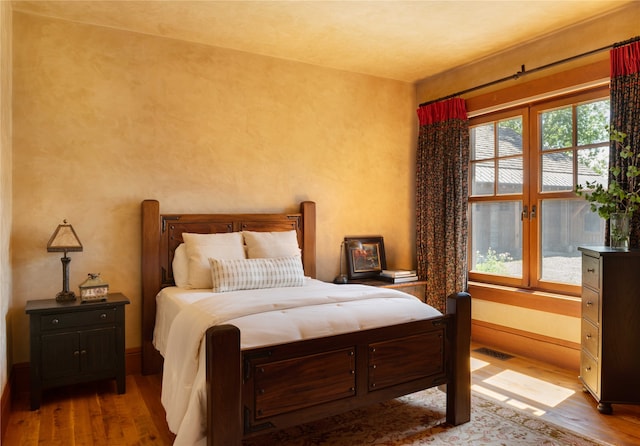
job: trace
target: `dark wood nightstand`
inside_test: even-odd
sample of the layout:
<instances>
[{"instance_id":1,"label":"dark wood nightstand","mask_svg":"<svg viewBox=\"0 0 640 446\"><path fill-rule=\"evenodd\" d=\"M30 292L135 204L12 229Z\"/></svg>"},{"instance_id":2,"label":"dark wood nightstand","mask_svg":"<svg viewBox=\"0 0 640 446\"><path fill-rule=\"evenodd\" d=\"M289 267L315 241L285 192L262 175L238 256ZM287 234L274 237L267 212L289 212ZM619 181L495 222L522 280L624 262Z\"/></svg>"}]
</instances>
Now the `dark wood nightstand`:
<instances>
[{"instance_id":1,"label":"dark wood nightstand","mask_svg":"<svg viewBox=\"0 0 640 446\"><path fill-rule=\"evenodd\" d=\"M396 289L415 296L425 302L426 296L426 286L427 282L422 280L400 283L393 283L383 280L375 278L368 279L349 280L349 284L360 284L372 286Z\"/></svg>"},{"instance_id":2,"label":"dark wood nightstand","mask_svg":"<svg viewBox=\"0 0 640 446\"><path fill-rule=\"evenodd\" d=\"M127 297L119 293L109 294L106 301L81 303L80 299L67 303L60 303L53 299L27 301L25 312L30 315L30 378L31 410L39 409L43 389L53 387L110 378L116 379L118 393L125 393L125 367L124 358L125 336L125 305L131 303Z\"/></svg>"}]
</instances>

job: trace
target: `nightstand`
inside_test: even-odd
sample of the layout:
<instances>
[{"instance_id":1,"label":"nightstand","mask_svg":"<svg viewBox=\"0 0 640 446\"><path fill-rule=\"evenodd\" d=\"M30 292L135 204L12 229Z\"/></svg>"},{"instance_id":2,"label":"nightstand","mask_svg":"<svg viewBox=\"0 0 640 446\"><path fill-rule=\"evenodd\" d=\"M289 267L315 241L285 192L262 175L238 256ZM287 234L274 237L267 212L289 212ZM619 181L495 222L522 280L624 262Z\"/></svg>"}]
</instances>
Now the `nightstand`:
<instances>
[{"instance_id":1,"label":"nightstand","mask_svg":"<svg viewBox=\"0 0 640 446\"><path fill-rule=\"evenodd\" d=\"M125 305L131 303L127 297L119 293L109 294L106 301L81 303L80 299L66 303L59 303L55 299L31 300L27 302L25 311L30 317L30 376L31 410L40 408L42 389L102 379L116 378L118 394L125 393L125 368L124 357L125 335Z\"/></svg>"},{"instance_id":2,"label":"nightstand","mask_svg":"<svg viewBox=\"0 0 640 446\"><path fill-rule=\"evenodd\" d=\"M402 283L393 283L375 278L368 279L349 280L349 284L360 284L379 287L398 289L398 290L415 296L424 302L426 298L426 286L427 282L422 280Z\"/></svg>"}]
</instances>

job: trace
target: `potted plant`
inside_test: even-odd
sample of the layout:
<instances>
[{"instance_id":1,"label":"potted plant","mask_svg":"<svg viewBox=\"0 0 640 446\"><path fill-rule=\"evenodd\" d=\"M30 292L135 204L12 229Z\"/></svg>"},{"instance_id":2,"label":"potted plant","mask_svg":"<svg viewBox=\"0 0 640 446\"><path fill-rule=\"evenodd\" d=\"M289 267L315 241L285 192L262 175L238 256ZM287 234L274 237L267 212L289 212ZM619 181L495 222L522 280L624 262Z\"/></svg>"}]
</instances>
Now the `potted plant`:
<instances>
[{"instance_id":1,"label":"potted plant","mask_svg":"<svg viewBox=\"0 0 640 446\"><path fill-rule=\"evenodd\" d=\"M587 181L585 186L578 184L576 188L576 194L583 197L590 202L590 207L593 212L597 212L602 218L609 220L610 230L610 247L628 249L630 225L630 221L634 213L640 209L640 172L639 164L640 160L640 153L636 153L625 141L627 137L626 133L611 128L610 133L610 140L618 147L620 159L626 160L627 168L615 167L610 167L611 179L607 188L596 181L591 182Z\"/></svg>"}]
</instances>

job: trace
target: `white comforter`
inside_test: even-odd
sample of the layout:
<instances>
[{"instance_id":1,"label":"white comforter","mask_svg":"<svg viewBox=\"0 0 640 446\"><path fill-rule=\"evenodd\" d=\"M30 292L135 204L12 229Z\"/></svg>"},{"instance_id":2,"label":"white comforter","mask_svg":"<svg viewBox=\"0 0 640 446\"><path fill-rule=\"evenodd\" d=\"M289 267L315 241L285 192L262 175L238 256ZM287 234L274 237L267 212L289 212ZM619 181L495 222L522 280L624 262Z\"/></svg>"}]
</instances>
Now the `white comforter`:
<instances>
[{"instance_id":1,"label":"white comforter","mask_svg":"<svg viewBox=\"0 0 640 446\"><path fill-rule=\"evenodd\" d=\"M228 323L237 326L241 332L241 349L326 336L439 316L441 313L412 296L392 289L370 287L359 285L334 285L307 278L304 287L280 288L238 291L225 293L212 293L207 297L202 296L202 289L193 292L200 293L193 303L182 305L180 310L170 323L166 342L162 392L162 402L166 411L169 428L177 435L174 445L194 446L206 443L205 413L206 409L204 349L204 333L210 326Z\"/></svg>"}]
</instances>

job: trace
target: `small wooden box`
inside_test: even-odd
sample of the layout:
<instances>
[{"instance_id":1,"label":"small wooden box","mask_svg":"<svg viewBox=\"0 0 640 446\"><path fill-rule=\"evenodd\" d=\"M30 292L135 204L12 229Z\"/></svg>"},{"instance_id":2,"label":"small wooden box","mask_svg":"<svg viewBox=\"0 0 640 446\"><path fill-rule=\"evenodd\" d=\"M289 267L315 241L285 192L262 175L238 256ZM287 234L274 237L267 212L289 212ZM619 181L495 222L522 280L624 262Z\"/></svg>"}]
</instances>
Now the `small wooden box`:
<instances>
[{"instance_id":1,"label":"small wooden box","mask_svg":"<svg viewBox=\"0 0 640 446\"><path fill-rule=\"evenodd\" d=\"M87 279L83 283L79 285L80 294L82 302L105 301L107 298L109 288L108 284L101 279L100 274L89 273Z\"/></svg>"}]
</instances>

